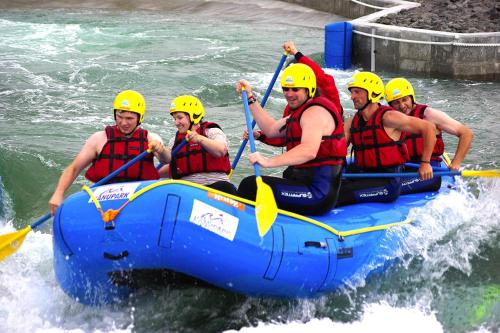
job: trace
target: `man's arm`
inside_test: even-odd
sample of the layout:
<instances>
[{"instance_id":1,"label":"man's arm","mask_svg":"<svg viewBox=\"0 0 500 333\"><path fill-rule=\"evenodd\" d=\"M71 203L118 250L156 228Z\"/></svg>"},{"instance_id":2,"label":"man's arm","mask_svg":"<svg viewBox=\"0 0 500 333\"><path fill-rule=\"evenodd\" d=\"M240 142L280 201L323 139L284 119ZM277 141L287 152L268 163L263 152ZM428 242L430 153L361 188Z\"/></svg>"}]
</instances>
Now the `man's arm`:
<instances>
[{"instance_id":1,"label":"man's arm","mask_svg":"<svg viewBox=\"0 0 500 333\"><path fill-rule=\"evenodd\" d=\"M107 141L105 131L101 131L93 134L86 142L76 157L64 171L60 177L55 190L49 202L49 207L52 215L53 215L64 199L64 193L71 185L81 171L91 164L91 163L98 155L102 146L101 144L103 139Z\"/></svg>"},{"instance_id":2,"label":"man's arm","mask_svg":"<svg viewBox=\"0 0 500 333\"><path fill-rule=\"evenodd\" d=\"M171 150L165 147L162 140L160 136L155 133L149 132L148 133L148 140L149 144L148 148L152 151L155 156L160 162L160 163L165 164L169 163L171 159Z\"/></svg>"},{"instance_id":3,"label":"man's arm","mask_svg":"<svg viewBox=\"0 0 500 333\"><path fill-rule=\"evenodd\" d=\"M257 162L263 167L269 168L274 167L298 165L310 161L316 157L322 140L323 135L328 135L332 133L335 128L335 123L329 112L325 109L319 106L312 106L303 112L300 122L302 130L301 143L283 154L275 156L269 159L264 157L259 153L249 154L251 164Z\"/></svg>"},{"instance_id":4,"label":"man's arm","mask_svg":"<svg viewBox=\"0 0 500 333\"><path fill-rule=\"evenodd\" d=\"M262 108L259 103L253 103L249 108L253 117L258 125L261 129L264 134L269 138L273 138L282 137L285 135L285 131L280 131L286 123L288 117L283 118L276 120L266 112Z\"/></svg>"},{"instance_id":5,"label":"man's arm","mask_svg":"<svg viewBox=\"0 0 500 333\"><path fill-rule=\"evenodd\" d=\"M425 119L435 124L437 128L449 134L457 136L459 139L457 147L452 161L449 167L452 170L458 170L462 162L469 150L474 136L472 130L449 116L445 112L430 108L425 111Z\"/></svg>"},{"instance_id":6,"label":"man's arm","mask_svg":"<svg viewBox=\"0 0 500 333\"><path fill-rule=\"evenodd\" d=\"M268 145L276 147L282 147L286 146L286 141L284 137L281 137L269 138L260 130L256 130L258 131L254 131L254 138Z\"/></svg>"},{"instance_id":7,"label":"man's arm","mask_svg":"<svg viewBox=\"0 0 500 333\"><path fill-rule=\"evenodd\" d=\"M423 138L423 147L422 158L419 169L420 177L424 180L430 179L433 177L432 170L430 163L431 156L436 142L436 134L435 125L428 121L413 117L408 116L398 111L387 111L383 117L383 123L384 127L392 128L401 131L405 131L416 134L420 134Z\"/></svg>"},{"instance_id":8,"label":"man's arm","mask_svg":"<svg viewBox=\"0 0 500 333\"><path fill-rule=\"evenodd\" d=\"M349 145L350 141L350 129L352 124L353 118L354 117L349 117L344 123L344 133L346 140L347 145Z\"/></svg>"},{"instance_id":9,"label":"man's arm","mask_svg":"<svg viewBox=\"0 0 500 333\"><path fill-rule=\"evenodd\" d=\"M286 118L282 118L278 120L275 119L266 112L264 110L258 102L255 102L248 106L254 119L266 136L271 137L277 137L284 136L284 132L279 131L286 123ZM253 96L250 85L247 80L242 79L237 82L236 86L236 90L239 95L244 88L246 90L248 98Z\"/></svg>"}]
</instances>

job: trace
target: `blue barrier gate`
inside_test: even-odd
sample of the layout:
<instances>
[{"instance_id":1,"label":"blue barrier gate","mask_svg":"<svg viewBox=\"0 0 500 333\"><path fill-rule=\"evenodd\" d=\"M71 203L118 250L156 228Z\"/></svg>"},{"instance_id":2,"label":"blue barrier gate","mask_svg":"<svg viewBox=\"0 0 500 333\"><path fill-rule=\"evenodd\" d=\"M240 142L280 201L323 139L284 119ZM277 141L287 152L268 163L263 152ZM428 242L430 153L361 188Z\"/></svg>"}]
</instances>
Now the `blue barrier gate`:
<instances>
[{"instance_id":1,"label":"blue barrier gate","mask_svg":"<svg viewBox=\"0 0 500 333\"><path fill-rule=\"evenodd\" d=\"M349 22L335 22L337 23L332 23L325 26L325 66L328 68L349 69L351 66L352 40L352 24Z\"/></svg>"}]
</instances>

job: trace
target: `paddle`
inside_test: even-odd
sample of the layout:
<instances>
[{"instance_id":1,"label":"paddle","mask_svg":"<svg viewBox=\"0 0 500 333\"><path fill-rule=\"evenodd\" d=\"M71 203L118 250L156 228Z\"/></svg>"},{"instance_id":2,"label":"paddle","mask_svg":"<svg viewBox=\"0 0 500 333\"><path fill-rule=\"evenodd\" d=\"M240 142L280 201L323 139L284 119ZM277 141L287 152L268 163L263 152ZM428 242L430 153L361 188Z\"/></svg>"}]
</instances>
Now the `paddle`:
<instances>
[{"instance_id":1,"label":"paddle","mask_svg":"<svg viewBox=\"0 0 500 333\"><path fill-rule=\"evenodd\" d=\"M275 220L277 215L277 205L271 187L262 181L260 174L260 166L257 162L253 164L256 178L257 190L255 204L255 213L259 236L262 237L268 232ZM251 120L248 102L247 92L243 88L242 92L242 96L248 133L252 133ZM255 142L253 135L249 135L250 147L252 153L256 152Z\"/></svg>"},{"instance_id":2,"label":"paddle","mask_svg":"<svg viewBox=\"0 0 500 333\"><path fill-rule=\"evenodd\" d=\"M494 169L490 170L470 170L454 171L450 170L446 171L437 171L432 174L435 176L451 176L474 177L500 177L500 169ZM416 172L410 172L406 173L346 173L342 174L342 177L347 178L383 178L406 177L417 177L420 175Z\"/></svg>"},{"instance_id":3,"label":"paddle","mask_svg":"<svg viewBox=\"0 0 500 333\"><path fill-rule=\"evenodd\" d=\"M188 141L187 140L183 140L171 153L171 158L173 158L180 150L181 149L186 145ZM158 170L166 164L161 163L156 166L157 171Z\"/></svg>"},{"instance_id":4,"label":"paddle","mask_svg":"<svg viewBox=\"0 0 500 333\"><path fill-rule=\"evenodd\" d=\"M445 167L432 166L433 170L434 171L449 171L449 168ZM420 166L421 165L417 163L413 163L407 162L409 163L405 163L405 166L413 168L417 168L417 170Z\"/></svg>"},{"instance_id":5,"label":"paddle","mask_svg":"<svg viewBox=\"0 0 500 333\"><path fill-rule=\"evenodd\" d=\"M0 236L0 261L17 251L22 244L28 232L35 229L43 223L50 219L51 215L49 212L37 221L31 225L24 228L15 232L3 235ZM110 174L94 184L91 188L96 187L104 184L120 173L148 155L151 151L146 150Z\"/></svg>"},{"instance_id":6,"label":"paddle","mask_svg":"<svg viewBox=\"0 0 500 333\"><path fill-rule=\"evenodd\" d=\"M289 52L285 52L282 56L273 76L271 81L268 87L260 104L263 109L275 83L278 76L285 62ZM245 149L248 139L244 139L241 144L239 149L232 163L230 172L229 177L231 177L235 168L238 163L244 149ZM256 124L255 119L252 122L251 128L248 132L249 136Z\"/></svg>"},{"instance_id":7,"label":"paddle","mask_svg":"<svg viewBox=\"0 0 500 333\"><path fill-rule=\"evenodd\" d=\"M446 152L444 152L442 156L446 165L449 167L451 164L451 160Z\"/></svg>"}]
</instances>

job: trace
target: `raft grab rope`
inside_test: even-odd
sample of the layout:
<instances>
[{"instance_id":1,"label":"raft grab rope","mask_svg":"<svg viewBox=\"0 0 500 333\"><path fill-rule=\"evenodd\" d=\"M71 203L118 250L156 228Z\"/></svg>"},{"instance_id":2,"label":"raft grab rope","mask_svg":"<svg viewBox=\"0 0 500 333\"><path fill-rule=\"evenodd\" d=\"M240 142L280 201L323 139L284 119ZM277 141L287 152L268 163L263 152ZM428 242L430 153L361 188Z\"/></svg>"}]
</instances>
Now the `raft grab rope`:
<instances>
[{"instance_id":1,"label":"raft grab rope","mask_svg":"<svg viewBox=\"0 0 500 333\"><path fill-rule=\"evenodd\" d=\"M172 184L180 184L200 189L208 192L212 192L227 197L245 204L255 206L255 202L201 185L181 180L165 180L163 181L158 181L147 186L135 193L124 203L117 209L108 209L105 213L103 210L98 200L92 191L88 186L83 186L83 190L90 196L91 200L99 211L107 229L114 229L114 221L120 212L131 202L143 194L157 187ZM337 236L341 242L347 236L357 235L370 232L383 230L412 223L414 220L407 219L397 222L374 226L344 231L340 231L332 227L327 224L308 217L284 210L278 209L278 213L319 227Z\"/></svg>"}]
</instances>

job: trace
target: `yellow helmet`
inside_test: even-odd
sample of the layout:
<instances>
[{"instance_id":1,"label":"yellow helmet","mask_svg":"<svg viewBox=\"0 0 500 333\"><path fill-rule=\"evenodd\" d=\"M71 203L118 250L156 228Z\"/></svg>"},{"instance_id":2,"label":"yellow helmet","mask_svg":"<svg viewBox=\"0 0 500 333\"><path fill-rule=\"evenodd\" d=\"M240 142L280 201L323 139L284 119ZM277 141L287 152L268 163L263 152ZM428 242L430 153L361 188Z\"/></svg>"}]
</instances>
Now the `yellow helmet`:
<instances>
[{"instance_id":1,"label":"yellow helmet","mask_svg":"<svg viewBox=\"0 0 500 333\"><path fill-rule=\"evenodd\" d=\"M281 79L281 86L288 88L307 88L309 91L309 97L313 97L315 94L317 85L316 84L316 78L313 70L308 66L304 64L299 63L295 63L287 67L283 72Z\"/></svg>"},{"instance_id":2,"label":"yellow helmet","mask_svg":"<svg viewBox=\"0 0 500 333\"><path fill-rule=\"evenodd\" d=\"M363 89L367 91L368 101L372 103L377 103L384 95L384 87L383 82L379 76L373 73L369 72L358 72L354 74L352 79L347 86L349 90L354 87Z\"/></svg>"},{"instance_id":3,"label":"yellow helmet","mask_svg":"<svg viewBox=\"0 0 500 333\"><path fill-rule=\"evenodd\" d=\"M200 100L193 96L187 95L183 95L175 98L172 102L170 108L170 114L177 112L183 112L189 114L190 119L192 123L196 125L201 121L204 116L205 112L204 108Z\"/></svg>"},{"instance_id":4,"label":"yellow helmet","mask_svg":"<svg viewBox=\"0 0 500 333\"><path fill-rule=\"evenodd\" d=\"M139 93L135 91L131 90L126 90L119 93L115 98L113 105L113 110L121 110L125 111L132 112L139 114L139 123L142 123L145 113L146 109L146 105L144 97Z\"/></svg>"},{"instance_id":5,"label":"yellow helmet","mask_svg":"<svg viewBox=\"0 0 500 333\"><path fill-rule=\"evenodd\" d=\"M385 98L387 101L389 103L397 99L407 96L411 96L413 100L413 103L416 103L416 99L415 95L414 90L410 82L404 78L394 78L388 82L385 88Z\"/></svg>"}]
</instances>

